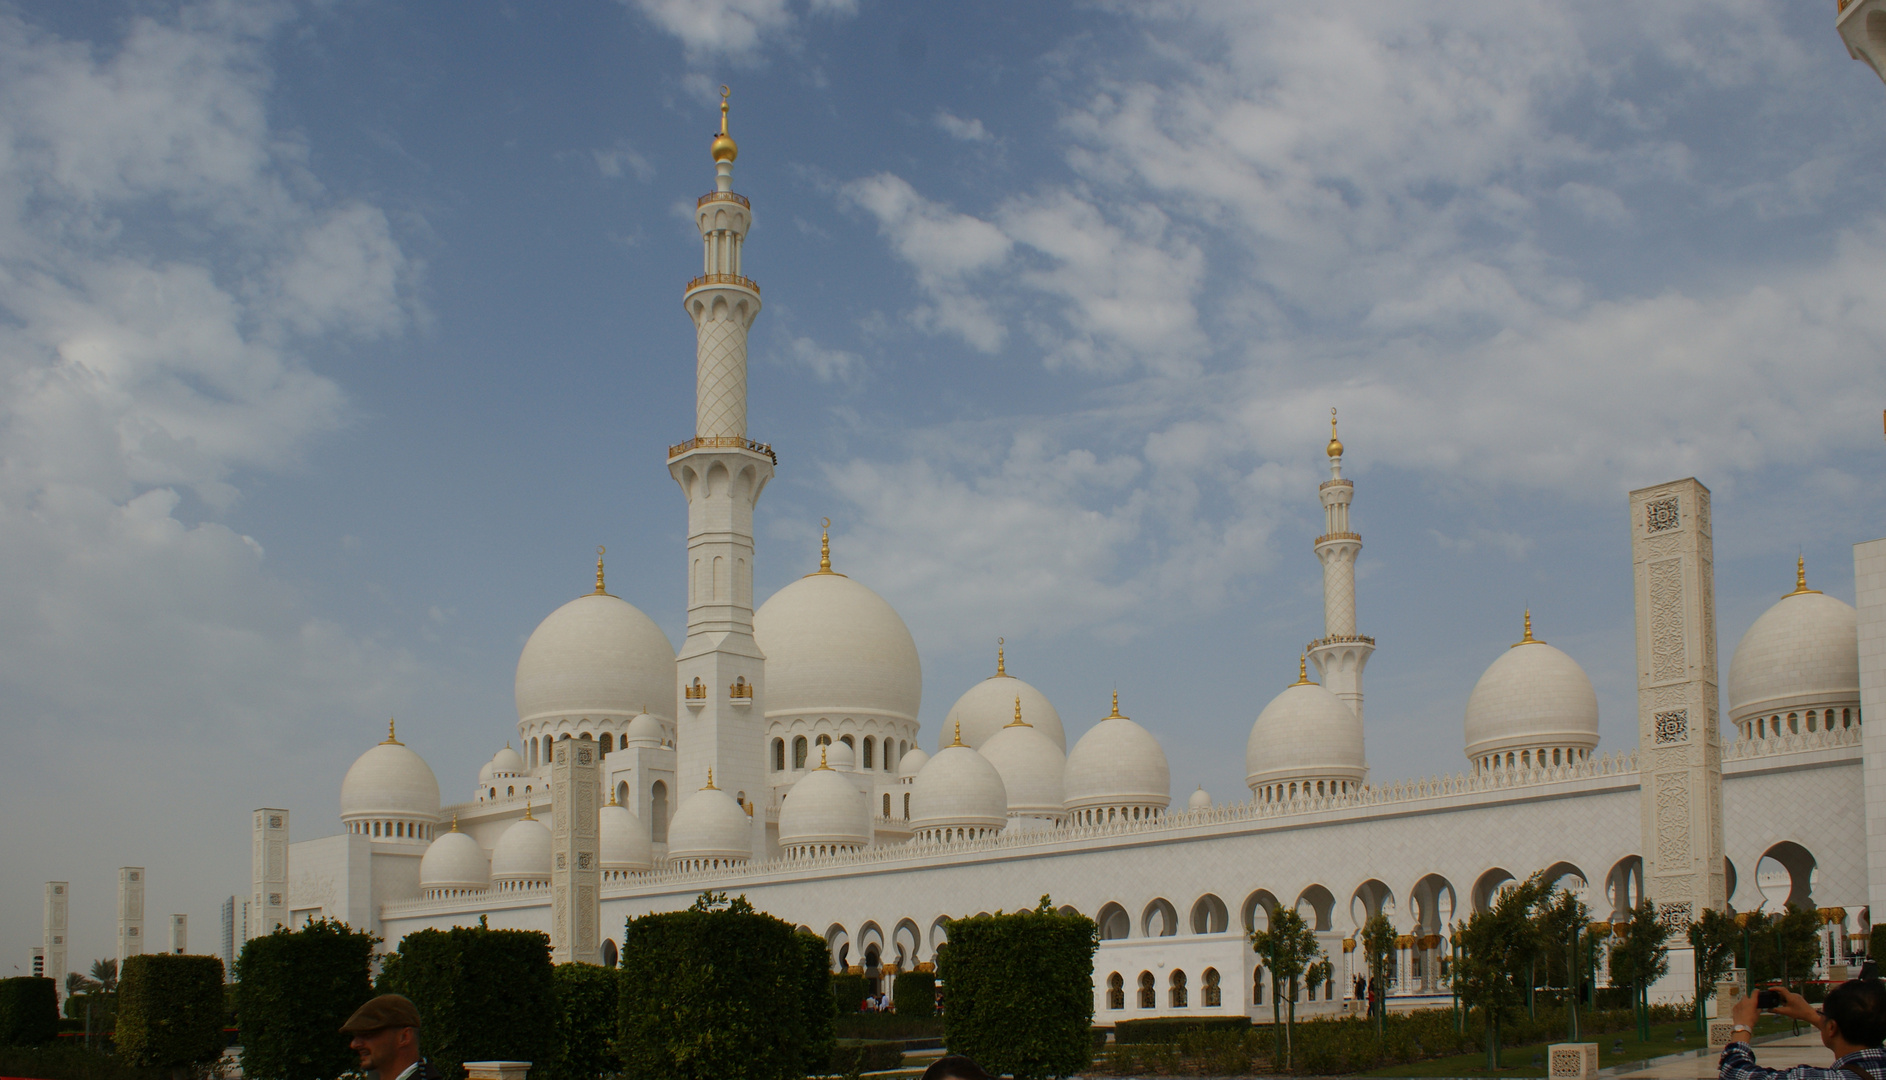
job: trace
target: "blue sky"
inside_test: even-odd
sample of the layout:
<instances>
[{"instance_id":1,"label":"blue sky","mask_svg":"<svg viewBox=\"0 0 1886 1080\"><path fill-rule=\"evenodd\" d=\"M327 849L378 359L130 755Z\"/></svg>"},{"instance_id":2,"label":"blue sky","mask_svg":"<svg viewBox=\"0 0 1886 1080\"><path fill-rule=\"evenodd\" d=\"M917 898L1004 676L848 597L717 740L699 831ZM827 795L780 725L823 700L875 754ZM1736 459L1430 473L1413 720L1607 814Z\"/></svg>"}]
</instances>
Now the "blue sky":
<instances>
[{"instance_id":1,"label":"blue sky","mask_svg":"<svg viewBox=\"0 0 1886 1080\"><path fill-rule=\"evenodd\" d=\"M759 514L761 596L815 564L818 518L832 517L835 562L899 607L924 656L926 738L1007 637L1011 669L1049 693L1075 736L1105 712L1108 690L1164 740L1179 798L1200 783L1221 801L1240 795L1248 726L1321 628L1317 496L1329 407L1340 407L1362 536L1360 627L1380 642L1367 679L1368 747L1377 780L1461 769L1461 713L1476 676L1518 635L1521 607L1598 685L1606 751L1635 744L1626 491L1693 474L1714 489L1721 659L1807 556L1812 583L1851 601L1851 543L1880 534L1886 223L1875 207L1886 89L1839 44L1828 5L1739 2L1580 5L886 4L869 0L644 0L555 5L230 2L29 4L0 10L0 729L1 861L0 936L19 964L38 935L39 881L74 882L74 963L110 954L114 868L147 865L152 913L189 912L196 949L213 948L219 899L247 886L246 810L287 805L300 838L334 832L339 776L393 716L456 799L514 727L510 685L518 648L540 617L588 587L594 545L608 544L611 586L680 638L684 514L663 451L691 434L693 336L678 299L700 256L687 208L713 181L707 150L720 83L732 85L739 189L756 207L745 265L766 291L752 343L750 431L781 454Z\"/></svg>"}]
</instances>

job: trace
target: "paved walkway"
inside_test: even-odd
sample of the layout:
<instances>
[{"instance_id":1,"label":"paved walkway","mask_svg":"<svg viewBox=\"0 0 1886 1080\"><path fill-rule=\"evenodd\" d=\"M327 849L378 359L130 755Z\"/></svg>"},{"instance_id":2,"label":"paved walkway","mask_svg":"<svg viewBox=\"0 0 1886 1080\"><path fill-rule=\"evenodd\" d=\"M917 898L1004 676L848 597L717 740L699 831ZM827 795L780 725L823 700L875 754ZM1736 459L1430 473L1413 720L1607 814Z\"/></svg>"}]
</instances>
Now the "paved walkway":
<instances>
[{"instance_id":1,"label":"paved walkway","mask_svg":"<svg viewBox=\"0 0 1886 1080\"><path fill-rule=\"evenodd\" d=\"M1625 1080L1710 1080L1718 1075L1719 1050L1701 1050L1678 1056L1604 1070L1600 1075ZM1819 1032L1809 1029L1798 1035L1786 1036L1757 1043L1754 1048L1757 1063L1765 1067L1781 1069L1803 1064L1825 1067L1832 1066L1833 1053L1821 1045Z\"/></svg>"}]
</instances>

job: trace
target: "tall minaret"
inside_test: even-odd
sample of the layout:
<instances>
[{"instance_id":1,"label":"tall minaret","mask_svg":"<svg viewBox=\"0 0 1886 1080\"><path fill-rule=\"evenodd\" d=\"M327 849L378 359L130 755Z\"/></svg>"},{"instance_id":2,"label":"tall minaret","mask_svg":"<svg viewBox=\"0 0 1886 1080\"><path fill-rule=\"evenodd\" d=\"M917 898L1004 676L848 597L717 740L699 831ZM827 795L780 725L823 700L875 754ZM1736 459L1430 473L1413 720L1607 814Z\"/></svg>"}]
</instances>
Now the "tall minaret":
<instances>
[{"instance_id":1,"label":"tall minaret","mask_svg":"<svg viewBox=\"0 0 1886 1080\"><path fill-rule=\"evenodd\" d=\"M1362 673L1375 646L1373 639L1356 633L1355 563L1362 546L1360 536L1350 529L1349 507L1353 497L1353 483L1341 475L1343 446L1337 436L1335 409L1331 410L1331 438L1326 448L1332 477L1320 485L1319 493L1326 515L1326 530L1313 547L1324 569L1325 636L1307 645L1309 660L1317 666L1325 687L1350 706L1360 720L1363 712Z\"/></svg>"},{"instance_id":2,"label":"tall minaret","mask_svg":"<svg viewBox=\"0 0 1886 1080\"><path fill-rule=\"evenodd\" d=\"M688 635L678 655L677 795L682 799L707 783L710 768L718 786L750 805L761 797L763 778L763 656L752 635L753 597L753 508L774 471L775 457L769 446L746 438L746 367L748 331L761 306L758 284L742 275L742 244L751 223L750 201L732 190L732 172L738 149L727 130L727 88L722 88L721 129L710 146L717 173L716 189L698 198L696 216L704 247L704 273L687 283L683 305L697 328L697 416L695 437L669 449L669 469L688 499ZM763 837L763 819L756 818L756 837Z\"/></svg>"}]
</instances>

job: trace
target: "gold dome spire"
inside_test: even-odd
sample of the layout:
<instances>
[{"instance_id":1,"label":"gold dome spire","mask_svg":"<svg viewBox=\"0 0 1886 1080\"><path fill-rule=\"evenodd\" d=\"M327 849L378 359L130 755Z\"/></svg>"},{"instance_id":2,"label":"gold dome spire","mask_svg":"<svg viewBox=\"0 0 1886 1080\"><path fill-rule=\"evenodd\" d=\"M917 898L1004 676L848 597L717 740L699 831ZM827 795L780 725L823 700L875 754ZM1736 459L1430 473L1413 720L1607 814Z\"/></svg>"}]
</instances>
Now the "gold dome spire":
<instances>
[{"instance_id":1,"label":"gold dome spire","mask_svg":"<svg viewBox=\"0 0 1886 1080\"><path fill-rule=\"evenodd\" d=\"M1004 652L1005 640L1003 637L998 637L998 659L996 677L1007 677L1005 665L1005 650Z\"/></svg>"},{"instance_id":2,"label":"gold dome spire","mask_svg":"<svg viewBox=\"0 0 1886 1080\"><path fill-rule=\"evenodd\" d=\"M720 131L713 141L711 147L712 159L716 162L725 161L731 163L737 158L737 145L728 132L728 100L730 96L730 88L724 84L721 88L722 103L720 107L721 115Z\"/></svg>"},{"instance_id":3,"label":"gold dome spire","mask_svg":"<svg viewBox=\"0 0 1886 1080\"><path fill-rule=\"evenodd\" d=\"M450 832L458 832L458 816L456 812L453 813L451 823Z\"/></svg>"},{"instance_id":4,"label":"gold dome spire","mask_svg":"<svg viewBox=\"0 0 1886 1080\"><path fill-rule=\"evenodd\" d=\"M717 790L713 781L713 771L711 767L707 769L707 780L703 790Z\"/></svg>"},{"instance_id":5,"label":"gold dome spire","mask_svg":"<svg viewBox=\"0 0 1886 1080\"><path fill-rule=\"evenodd\" d=\"M1005 727L1031 727L1022 717L1021 699L1019 695L1015 699L1015 708L1013 721Z\"/></svg>"},{"instance_id":6,"label":"gold dome spire","mask_svg":"<svg viewBox=\"0 0 1886 1080\"><path fill-rule=\"evenodd\" d=\"M1529 608L1527 608L1524 615L1523 636L1521 641L1514 643L1512 649L1527 644L1544 644L1544 642L1535 639L1533 635Z\"/></svg>"},{"instance_id":7,"label":"gold dome spire","mask_svg":"<svg viewBox=\"0 0 1886 1080\"><path fill-rule=\"evenodd\" d=\"M1300 654L1299 680L1292 686L1303 685L1316 685L1307 678L1307 654Z\"/></svg>"},{"instance_id":8,"label":"gold dome spire","mask_svg":"<svg viewBox=\"0 0 1886 1080\"><path fill-rule=\"evenodd\" d=\"M1344 450L1343 445L1337 436L1337 408L1331 407L1331 438L1327 446L1327 456L1334 458L1340 457Z\"/></svg>"},{"instance_id":9,"label":"gold dome spire","mask_svg":"<svg viewBox=\"0 0 1886 1080\"><path fill-rule=\"evenodd\" d=\"M1119 697L1117 689L1112 691L1112 706L1110 716L1104 719L1124 718L1119 710Z\"/></svg>"},{"instance_id":10,"label":"gold dome spire","mask_svg":"<svg viewBox=\"0 0 1886 1080\"><path fill-rule=\"evenodd\" d=\"M526 811L523 820L532 821L536 820L533 815L532 808L532 802L529 793L527 793L527 802Z\"/></svg>"},{"instance_id":11,"label":"gold dome spire","mask_svg":"<svg viewBox=\"0 0 1886 1080\"><path fill-rule=\"evenodd\" d=\"M965 745L961 739L961 722L959 717L954 724L954 738L951 747L960 747Z\"/></svg>"},{"instance_id":12,"label":"gold dome spire","mask_svg":"<svg viewBox=\"0 0 1886 1080\"><path fill-rule=\"evenodd\" d=\"M820 744L821 759L820 770L829 770L829 766L827 758L828 744Z\"/></svg>"},{"instance_id":13,"label":"gold dome spire","mask_svg":"<svg viewBox=\"0 0 1886 1080\"><path fill-rule=\"evenodd\" d=\"M394 719L390 718L389 721L387 737L381 745L404 745L397 739Z\"/></svg>"},{"instance_id":14,"label":"gold dome spire","mask_svg":"<svg viewBox=\"0 0 1886 1080\"><path fill-rule=\"evenodd\" d=\"M1811 589L1807 587L1805 575L1804 555L1797 558L1797 580L1795 590L1786 596L1791 596L1807 594L1819 594L1820 590Z\"/></svg>"},{"instance_id":15,"label":"gold dome spire","mask_svg":"<svg viewBox=\"0 0 1886 1080\"><path fill-rule=\"evenodd\" d=\"M594 595L607 595L605 590L604 557L606 550L605 546L599 545L597 549L596 578Z\"/></svg>"},{"instance_id":16,"label":"gold dome spire","mask_svg":"<svg viewBox=\"0 0 1886 1080\"><path fill-rule=\"evenodd\" d=\"M828 516L821 521L821 543L819 569L813 573L805 576L829 575L842 577L846 576L835 572L832 568L829 535L830 520Z\"/></svg>"}]
</instances>

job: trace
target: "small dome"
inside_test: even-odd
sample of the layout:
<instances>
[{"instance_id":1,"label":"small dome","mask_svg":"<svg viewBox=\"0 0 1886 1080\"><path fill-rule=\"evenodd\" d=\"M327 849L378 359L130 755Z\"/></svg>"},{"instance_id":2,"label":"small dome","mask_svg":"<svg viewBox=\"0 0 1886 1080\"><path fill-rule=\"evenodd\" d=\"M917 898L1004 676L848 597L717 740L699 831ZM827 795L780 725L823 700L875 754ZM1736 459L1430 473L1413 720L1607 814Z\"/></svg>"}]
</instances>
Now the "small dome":
<instances>
[{"instance_id":1,"label":"small dome","mask_svg":"<svg viewBox=\"0 0 1886 1080\"><path fill-rule=\"evenodd\" d=\"M1065 773L1065 796L1067 810L1114 806L1146 806L1164 809L1170 802L1169 764L1156 738L1142 726L1119 714L1116 694L1113 714L1102 720L1082 736L1068 756Z\"/></svg>"},{"instance_id":2,"label":"small dome","mask_svg":"<svg viewBox=\"0 0 1886 1080\"><path fill-rule=\"evenodd\" d=\"M349 768L340 787L341 814L344 820L359 817L385 817L413 819L436 824L440 807L439 788L433 772L418 754L395 739L390 723L388 738L365 752Z\"/></svg>"},{"instance_id":3,"label":"small dome","mask_svg":"<svg viewBox=\"0 0 1886 1080\"><path fill-rule=\"evenodd\" d=\"M849 777L834 768L812 769L793 784L780 805L778 825L778 842L782 848L815 845L858 847L869 845L873 836L869 801Z\"/></svg>"},{"instance_id":4,"label":"small dome","mask_svg":"<svg viewBox=\"0 0 1886 1080\"><path fill-rule=\"evenodd\" d=\"M671 860L701 860L743 861L752 858L751 822L741 805L727 792L711 786L694 792L677 809L669 829L669 853Z\"/></svg>"},{"instance_id":5,"label":"small dome","mask_svg":"<svg viewBox=\"0 0 1886 1080\"><path fill-rule=\"evenodd\" d=\"M455 825L452 830L439 835L430 843L421 859L419 870L420 889L484 889L489 886L491 873L490 861L481 845L471 835L458 831Z\"/></svg>"},{"instance_id":6,"label":"small dome","mask_svg":"<svg viewBox=\"0 0 1886 1080\"><path fill-rule=\"evenodd\" d=\"M1524 637L1491 664L1474 687L1466 707L1464 727L1467 757L1475 763L1484 755L1511 750L1564 747L1589 753L1599 742L1598 703L1592 683L1578 663L1557 648L1532 638L1529 613Z\"/></svg>"},{"instance_id":7,"label":"small dome","mask_svg":"<svg viewBox=\"0 0 1886 1080\"><path fill-rule=\"evenodd\" d=\"M1362 724L1351 708L1322 686L1305 679L1286 688L1268 703L1254 723L1246 747L1247 784L1254 789L1271 782L1338 780L1360 783L1367 775Z\"/></svg>"},{"instance_id":8,"label":"small dome","mask_svg":"<svg viewBox=\"0 0 1886 1080\"><path fill-rule=\"evenodd\" d=\"M495 882L520 881L549 879L552 867L552 838L548 827L533 817L526 817L510 825L500 836L493 850L490 861L491 878Z\"/></svg>"},{"instance_id":9,"label":"small dome","mask_svg":"<svg viewBox=\"0 0 1886 1080\"><path fill-rule=\"evenodd\" d=\"M647 871L653 867L653 852L650 831L632 811L612 801L599 810L599 843L601 868L606 871Z\"/></svg>"},{"instance_id":10,"label":"small dome","mask_svg":"<svg viewBox=\"0 0 1886 1080\"><path fill-rule=\"evenodd\" d=\"M920 706L922 685L921 665L913 639L898 613L873 590L841 574L821 571L801 578L779 590L753 615L753 635L766 657L765 716L779 719L838 713L914 723Z\"/></svg>"},{"instance_id":11,"label":"small dome","mask_svg":"<svg viewBox=\"0 0 1886 1080\"><path fill-rule=\"evenodd\" d=\"M665 736L665 730L661 721L656 717L647 713L641 713L632 719L624 733L622 741L624 746L640 746L657 747L663 744Z\"/></svg>"},{"instance_id":12,"label":"small dome","mask_svg":"<svg viewBox=\"0 0 1886 1080\"><path fill-rule=\"evenodd\" d=\"M521 775L525 770L525 763L520 753L507 743L505 747L501 748L494 756L490 764L494 776Z\"/></svg>"},{"instance_id":13,"label":"small dome","mask_svg":"<svg viewBox=\"0 0 1886 1080\"><path fill-rule=\"evenodd\" d=\"M831 769L848 772L855 771L857 755L850 745L840 740L834 742L828 747L820 747L825 752L824 759Z\"/></svg>"},{"instance_id":14,"label":"small dome","mask_svg":"<svg viewBox=\"0 0 1886 1080\"><path fill-rule=\"evenodd\" d=\"M1857 644L1857 615L1855 609L1837 598L1806 589L1804 567L1799 572L1797 591L1778 600L1747 629L1734 650L1728 676L1729 719L1736 724L1750 717L1801 710L1831 704L1859 704L1860 686Z\"/></svg>"},{"instance_id":15,"label":"small dome","mask_svg":"<svg viewBox=\"0 0 1886 1080\"><path fill-rule=\"evenodd\" d=\"M582 596L559 607L534 630L520 654L515 681L515 697L520 723L567 717L632 717L644 710L644 703L674 700L675 654L671 643L654 621L632 605L612 595L598 592Z\"/></svg>"},{"instance_id":16,"label":"small dome","mask_svg":"<svg viewBox=\"0 0 1886 1080\"><path fill-rule=\"evenodd\" d=\"M1009 815L1060 818L1063 813L1065 756L1059 747L1037 729L1023 722L1007 725L985 742L978 752L993 765L1001 777L1007 797L1007 811Z\"/></svg>"},{"instance_id":17,"label":"small dome","mask_svg":"<svg viewBox=\"0 0 1886 1080\"><path fill-rule=\"evenodd\" d=\"M906 782L913 781L930 759L929 755L918 746L913 745L900 759L897 764L897 774L899 779Z\"/></svg>"},{"instance_id":18,"label":"small dome","mask_svg":"<svg viewBox=\"0 0 1886 1080\"><path fill-rule=\"evenodd\" d=\"M1027 721L1065 753L1067 742L1061 718L1051 702L1033 686L1006 673L1004 656L999 652L997 674L974 685L959 698L946 715L939 737L939 746L946 745L955 738L956 727L960 722L961 742L974 748L979 748L1011 721L1015 699L1020 696Z\"/></svg>"},{"instance_id":19,"label":"small dome","mask_svg":"<svg viewBox=\"0 0 1886 1080\"><path fill-rule=\"evenodd\" d=\"M1188 799L1188 810L1195 811L1209 809L1212 805L1212 800L1208 793L1200 786Z\"/></svg>"},{"instance_id":20,"label":"small dome","mask_svg":"<svg viewBox=\"0 0 1886 1080\"><path fill-rule=\"evenodd\" d=\"M914 827L921 830L966 827L981 829L999 829L1006 823L1008 799L1002 777L993 764L976 752L963 745L952 745L943 748L925 764L914 780L911 801L911 820Z\"/></svg>"},{"instance_id":21,"label":"small dome","mask_svg":"<svg viewBox=\"0 0 1886 1080\"><path fill-rule=\"evenodd\" d=\"M493 778L494 772L492 763L488 762L480 766L479 775L480 783L487 782Z\"/></svg>"}]
</instances>

